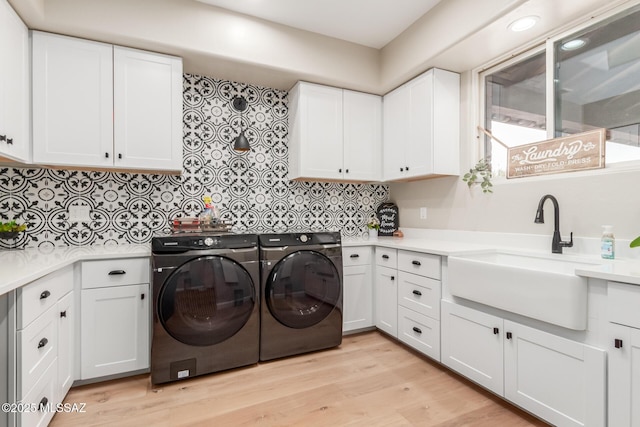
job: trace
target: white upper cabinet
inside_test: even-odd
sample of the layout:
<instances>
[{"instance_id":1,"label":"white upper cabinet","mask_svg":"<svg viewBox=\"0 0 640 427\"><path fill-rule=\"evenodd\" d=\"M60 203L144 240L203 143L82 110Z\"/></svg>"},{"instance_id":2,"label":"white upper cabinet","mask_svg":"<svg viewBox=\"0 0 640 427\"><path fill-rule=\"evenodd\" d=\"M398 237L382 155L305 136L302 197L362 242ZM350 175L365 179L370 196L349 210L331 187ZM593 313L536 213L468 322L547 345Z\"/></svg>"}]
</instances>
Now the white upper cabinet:
<instances>
[{"instance_id":1,"label":"white upper cabinet","mask_svg":"<svg viewBox=\"0 0 640 427\"><path fill-rule=\"evenodd\" d=\"M289 150L289 179L300 179L352 181L379 181L381 134L381 98L377 96L304 82L300 82L290 91L289 126L290 135Z\"/></svg>"},{"instance_id":2,"label":"white upper cabinet","mask_svg":"<svg viewBox=\"0 0 640 427\"><path fill-rule=\"evenodd\" d=\"M87 167L128 168L151 170L181 170L182 162L182 64L179 58L122 48L107 44L33 31L33 163Z\"/></svg>"},{"instance_id":3,"label":"white upper cabinet","mask_svg":"<svg viewBox=\"0 0 640 427\"><path fill-rule=\"evenodd\" d=\"M415 179L425 177L443 175L459 175L460 78L458 74L438 69L432 69L384 96L383 105L383 180L387 181Z\"/></svg>"},{"instance_id":4,"label":"white upper cabinet","mask_svg":"<svg viewBox=\"0 0 640 427\"><path fill-rule=\"evenodd\" d=\"M11 7L5 0L0 0L0 156L27 163L30 159L30 112L29 47L28 29Z\"/></svg>"}]
</instances>

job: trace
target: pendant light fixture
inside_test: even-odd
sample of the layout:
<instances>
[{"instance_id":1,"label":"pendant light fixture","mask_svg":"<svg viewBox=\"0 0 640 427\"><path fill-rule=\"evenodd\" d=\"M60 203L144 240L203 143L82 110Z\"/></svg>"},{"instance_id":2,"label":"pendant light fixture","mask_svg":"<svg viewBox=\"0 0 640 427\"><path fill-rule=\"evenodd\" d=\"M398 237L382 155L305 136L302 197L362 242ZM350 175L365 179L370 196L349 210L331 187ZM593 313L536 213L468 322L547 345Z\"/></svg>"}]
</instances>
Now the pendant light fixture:
<instances>
[{"instance_id":1,"label":"pendant light fixture","mask_svg":"<svg viewBox=\"0 0 640 427\"><path fill-rule=\"evenodd\" d=\"M250 146L249 142L244 133L242 126L242 114L247 108L248 104L246 100L243 96L235 96L232 102L233 106L236 110L240 112L240 134L234 139L234 143L233 150L243 152L250 150Z\"/></svg>"}]
</instances>

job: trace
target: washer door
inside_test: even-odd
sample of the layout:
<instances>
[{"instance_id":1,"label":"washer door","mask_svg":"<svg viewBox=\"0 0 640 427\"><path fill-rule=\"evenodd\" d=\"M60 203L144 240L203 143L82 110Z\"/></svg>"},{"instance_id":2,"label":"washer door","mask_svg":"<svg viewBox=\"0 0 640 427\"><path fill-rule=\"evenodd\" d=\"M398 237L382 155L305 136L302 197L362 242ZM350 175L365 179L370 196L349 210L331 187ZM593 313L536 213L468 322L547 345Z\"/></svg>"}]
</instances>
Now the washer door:
<instances>
[{"instance_id":1,"label":"washer door","mask_svg":"<svg viewBox=\"0 0 640 427\"><path fill-rule=\"evenodd\" d=\"M301 250L288 255L276 264L270 274L265 287L265 300L273 317L286 326L299 329L310 327L320 322L328 316L338 303L341 292L341 283L340 276L335 266L326 256L314 251Z\"/></svg>"},{"instance_id":2,"label":"washer door","mask_svg":"<svg viewBox=\"0 0 640 427\"><path fill-rule=\"evenodd\" d=\"M206 256L189 261L178 268L170 275L160 291L157 310L159 319L166 331L177 340L183 343L196 346L208 346L223 342L237 333L246 323L252 314L256 299L254 284L248 272L238 263L228 258L220 256Z\"/></svg>"}]
</instances>

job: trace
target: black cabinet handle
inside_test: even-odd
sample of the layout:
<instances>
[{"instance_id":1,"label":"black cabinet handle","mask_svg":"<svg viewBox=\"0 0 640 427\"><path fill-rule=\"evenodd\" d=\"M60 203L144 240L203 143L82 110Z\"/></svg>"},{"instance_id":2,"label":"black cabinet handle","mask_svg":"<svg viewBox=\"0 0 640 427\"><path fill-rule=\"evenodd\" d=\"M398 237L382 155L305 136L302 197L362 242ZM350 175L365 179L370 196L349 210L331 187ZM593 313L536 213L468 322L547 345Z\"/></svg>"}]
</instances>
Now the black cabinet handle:
<instances>
[{"instance_id":1,"label":"black cabinet handle","mask_svg":"<svg viewBox=\"0 0 640 427\"><path fill-rule=\"evenodd\" d=\"M8 145L13 145L13 139L11 138L7 138L6 142L7 142Z\"/></svg>"},{"instance_id":2,"label":"black cabinet handle","mask_svg":"<svg viewBox=\"0 0 640 427\"><path fill-rule=\"evenodd\" d=\"M348 173L349 173L349 169L346 169L345 172Z\"/></svg>"},{"instance_id":3,"label":"black cabinet handle","mask_svg":"<svg viewBox=\"0 0 640 427\"><path fill-rule=\"evenodd\" d=\"M413 329L413 331L419 334L423 333L422 332L420 328L419 330L419 328L414 326L412 329Z\"/></svg>"},{"instance_id":4,"label":"black cabinet handle","mask_svg":"<svg viewBox=\"0 0 640 427\"><path fill-rule=\"evenodd\" d=\"M506 338L508 339L512 339L512 334L511 332L507 332L506 334Z\"/></svg>"},{"instance_id":5,"label":"black cabinet handle","mask_svg":"<svg viewBox=\"0 0 640 427\"><path fill-rule=\"evenodd\" d=\"M493 329L493 334L495 335L499 334L499 328L495 327Z\"/></svg>"},{"instance_id":6,"label":"black cabinet handle","mask_svg":"<svg viewBox=\"0 0 640 427\"><path fill-rule=\"evenodd\" d=\"M623 340L619 339L616 339L615 338L614 343L615 348L619 349L623 347Z\"/></svg>"},{"instance_id":7,"label":"black cabinet handle","mask_svg":"<svg viewBox=\"0 0 640 427\"><path fill-rule=\"evenodd\" d=\"M340 167L339 172L340 173L342 173L342 169Z\"/></svg>"},{"instance_id":8,"label":"black cabinet handle","mask_svg":"<svg viewBox=\"0 0 640 427\"><path fill-rule=\"evenodd\" d=\"M414 290L412 291L414 295L421 296L422 296L422 293L418 290Z\"/></svg>"},{"instance_id":9,"label":"black cabinet handle","mask_svg":"<svg viewBox=\"0 0 640 427\"><path fill-rule=\"evenodd\" d=\"M7 139L6 135L0 135L0 141L6 141Z\"/></svg>"},{"instance_id":10,"label":"black cabinet handle","mask_svg":"<svg viewBox=\"0 0 640 427\"><path fill-rule=\"evenodd\" d=\"M121 153L118 154L118 159L122 159L122 157L123 157Z\"/></svg>"},{"instance_id":11,"label":"black cabinet handle","mask_svg":"<svg viewBox=\"0 0 640 427\"><path fill-rule=\"evenodd\" d=\"M107 152L105 152L105 158L109 158L109 153Z\"/></svg>"},{"instance_id":12,"label":"black cabinet handle","mask_svg":"<svg viewBox=\"0 0 640 427\"><path fill-rule=\"evenodd\" d=\"M126 274L126 271L122 270L113 270L108 273L108 275L122 275Z\"/></svg>"},{"instance_id":13,"label":"black cabinet handle","mask_svg":"<svg viewBox=\"0 0 640 427\"><path fill-rule=\"evenodd\" d=\"M400 168L400 172L403 172L404 170L404 168Z\"/></svg>"},{"instance_id":14,"label":"black cabinet handle","mask_svg":"<svg viewBox=\"0 0 640 427\"><path fill-rule=\"evenodd\" d=\"M44 291L40 294L40 299L44 299L48 298L51 294L50 291L46 290Z\"/></svg>"},{"instance_id":15,"label":"black cabinet handle","mask_svg":"<svg viewBox=\"0 0 640 427\"><path fill-rule=\"evenodd\" d=\"M350 258L359 258L359 254L352 254L351 253Z\"/></svg>"},{"instance_id":16,"label":"black cabinet handle","mask_svg":"<svg viewBox=\"0 0 640 427\"><path fill-rule=\"evenodd\" d=\"M41 411L43 411L47 409L48 401L47 397L43 397L39 403L38 409Z\"/></svg>"},{"instance_id":17,"label":"black cabinet handle","mask_svg":"<svg viewBox=\"0 0 640 427\"><path fill-rule=\"evenodd\" d=\"M409 171L409 167L407 165L405 168L406 171Z\"/></svg>"},{"instance_id":18,"label":"black cabinet handle","mask_svg":"<svg viewBox=\"0 0 640 427\"><path fill-rule=\"evenodd\" d=\"M383 257L381 258L385 259L389 259L389 256L385 254L381 256Z\"/></svg>"},{"instance_id":19,"label":"black cabinet handle","mask_svg":"<svg viewBox=\"0 0 640 427\"><path fill-rule=\"evenodd\" d=\"M47 338L43 338L39 341L37 349L38 348L39 349L44 347L48 344L48 340Z\"/></svg>"},{"instance_id":20,"label":"black cabinet handle","mask_svg":"<svg viewBox=\"0 0 640 427\"><path fill-rule=\"evenodd\" d=\"M391 281L394 281L395 280L395 276L391 276Z\"/></svg>"},{"instance_id":21,"label":"black cabinet handle","mask_svg":"<svg viewBox=\"0 0 640 427\"><path fill-rule=\"evenodd\" d=\"M141 300L144 300L145 299L145 295L143 292L141 295Z\"/></svg>"},{"instance_id":22,"label":"black cabinet handle","mask_svg":"<svg viewBox=\"0 0 640 427\"><path fill-rule=\"evenodd\" d=\"M66 310L61 312L60 311L60 316L61 318L65 318L67 317Z\"/></svg>"},{"instance_id":23,"label":"black cabinet handle","mask_svg":"<svg viewBox=\"0 0 640 427\"><path fill-rule=\"evenodd\" d=\"M414 260L413 259L412 264L417 266L421 266L421 265L420 261Z\"/></svg>"}]
</instances>

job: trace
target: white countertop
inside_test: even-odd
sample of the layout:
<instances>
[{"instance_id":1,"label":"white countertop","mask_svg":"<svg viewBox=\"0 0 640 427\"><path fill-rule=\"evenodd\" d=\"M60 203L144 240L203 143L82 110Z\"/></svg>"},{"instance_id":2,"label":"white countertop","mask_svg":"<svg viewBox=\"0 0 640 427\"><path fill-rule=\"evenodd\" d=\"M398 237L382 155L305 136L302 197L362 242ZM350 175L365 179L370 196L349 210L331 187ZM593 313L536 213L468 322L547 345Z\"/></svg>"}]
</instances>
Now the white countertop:
<instances>
[{"instance_id":1,"label":"white countertop","mask_svg":"<svg viewBox=\"0 0 640 427\"><path fill-rule=\"evenodd\" d=\"M457 241L433 240L434 239L405 237L400 238L396 237L378 237L378 240L369 240L365 238L355 238L343 239L342 243L344 247L350 247L367 245L385 247L404 250L408 250L421 252L444 256L453 256L468 252L487 251L496 249L495 246Z\"/></svg>"},{"instance_id":2,"label":"white countertop","mask_svg":"<svg viewBox=\"0 0 640 427\"><path fill-rule=\"evenodd\" d=\"M16 250L0 251L0 296L54 271L79 261L98 259L146 257L151 255L150 244L145 245L90 246L82 247L61 247L45 250L34 248L22 250Z\"/></svg>"}]
</instances>

